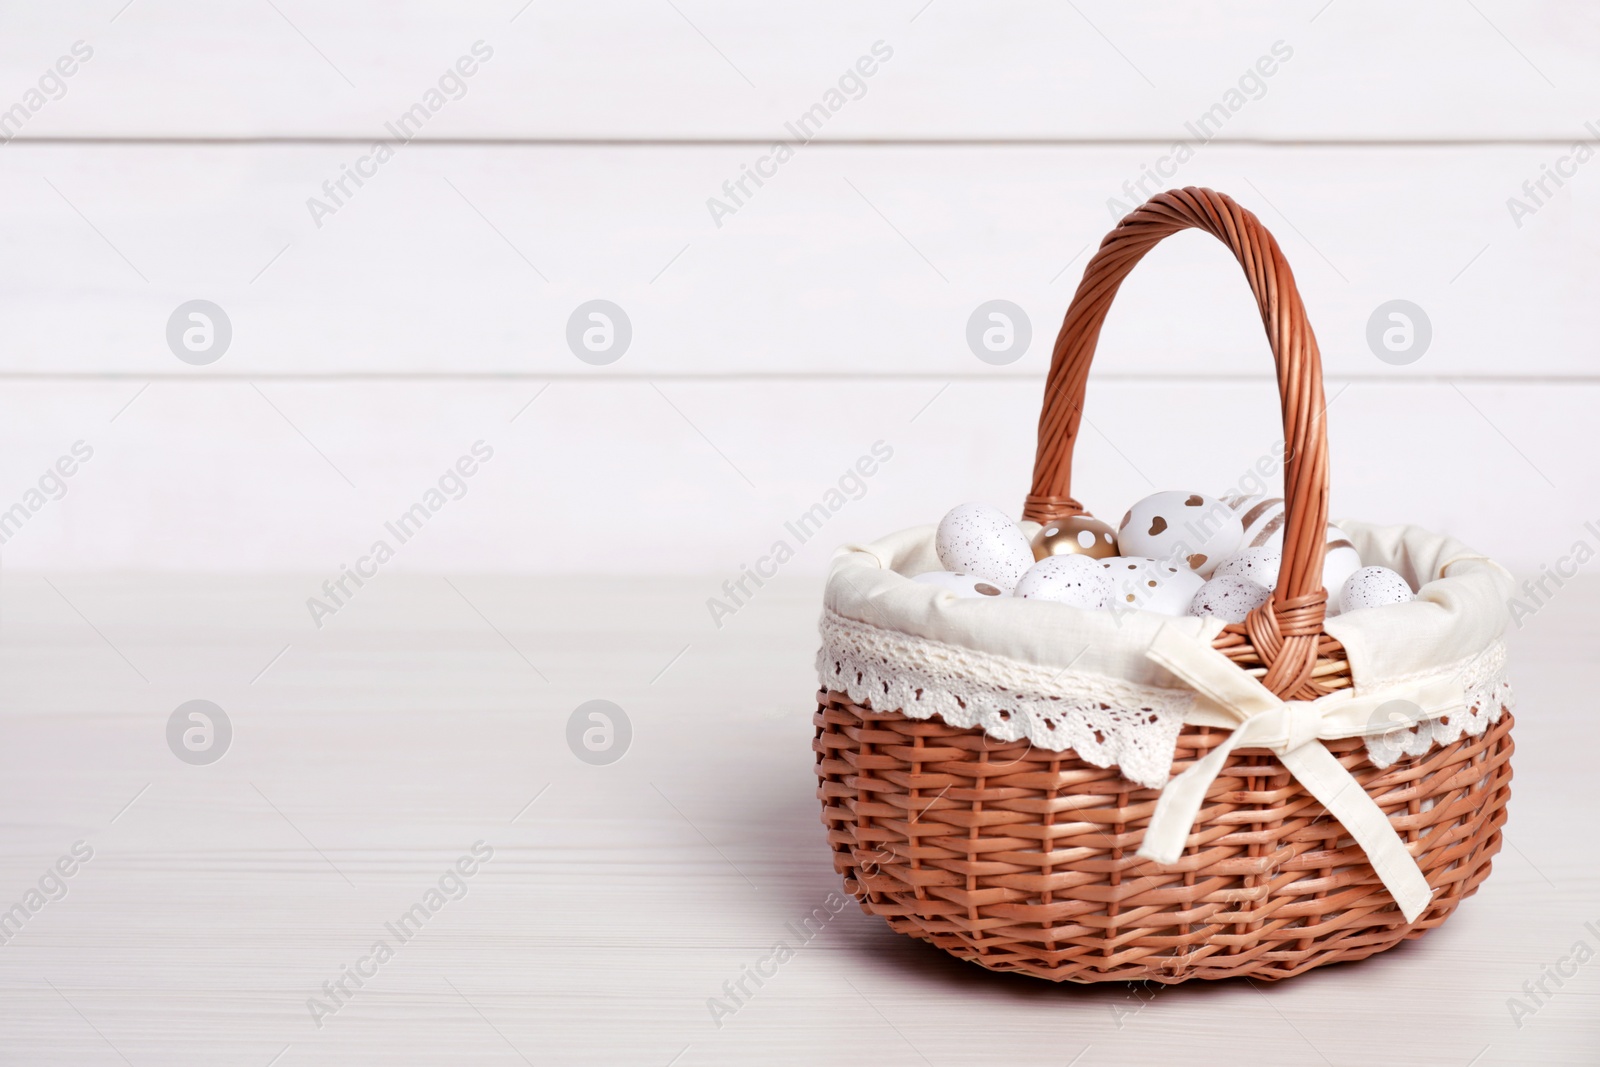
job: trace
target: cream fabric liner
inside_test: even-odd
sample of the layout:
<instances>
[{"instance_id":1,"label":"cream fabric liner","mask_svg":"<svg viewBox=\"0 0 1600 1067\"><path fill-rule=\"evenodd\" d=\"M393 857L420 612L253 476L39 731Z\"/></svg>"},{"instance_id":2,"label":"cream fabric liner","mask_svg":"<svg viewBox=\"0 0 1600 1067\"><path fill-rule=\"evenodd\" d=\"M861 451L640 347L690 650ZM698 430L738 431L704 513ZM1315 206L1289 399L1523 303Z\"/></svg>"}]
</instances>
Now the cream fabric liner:
<instances>
[{"instance_id":1,"label":"cream fabric liner","mask_svg":"<svg viewBox=\"0 0 1600 1067\"><path fill-rule=\"evenodd\" d=\"M934 526L905 530L871 543L845 545L836 551L824 591L824 607L845 619L1055 671L1066 669L1164 689L1183 686L1171 673L1146 658L1145 651L1164 624L1209 642L1223 626L1219 619L1173 618L1140 611L1087 611L1053 603L1002 598L968 599L905 578L941 568L934 551ZM1505 625L1513 581L1506 570L1458 541L1412 526L1380 526L1340 520L1366 565L1392 566L1420 591L1414 602L1329 618L1325 629L1347 648L1357 694L1439 672L1444 666L1470 660L1494 646ZM1030 537L1037 524L1022 524Z\"/></svg>"}]
</instances>

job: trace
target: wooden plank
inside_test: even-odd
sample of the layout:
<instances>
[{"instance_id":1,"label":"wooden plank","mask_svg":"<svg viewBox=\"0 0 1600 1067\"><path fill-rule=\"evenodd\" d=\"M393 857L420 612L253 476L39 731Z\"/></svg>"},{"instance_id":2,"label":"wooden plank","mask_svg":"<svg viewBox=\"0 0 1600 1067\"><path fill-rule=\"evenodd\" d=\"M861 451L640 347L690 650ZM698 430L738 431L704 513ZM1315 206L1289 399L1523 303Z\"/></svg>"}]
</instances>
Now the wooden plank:
<instances>
[{"instance_id":1,"label":"wooden plank","mask_svg":"<svg viewBox=\"0 0 1600 1067\"><path fill-rule=\"evenodd\" d=\"M315 222L306 203L361 156L352 146L15 146L0 177L9 255L0 266L0 311L9 326L0 371L16 373L243 375L530 373L646 376L808 374L1042 375L1054 330L1091 250L1132 199L1110 204L1151 159L1148 148L816 148L799 154L716 221L705 205L759 156L755 148L408 147ZM1541 147L1291 150L1212 147L1189 162L1178 179L1231 191L1273 228L1295 268L1331 374L1354 376L1591 376L1585 291L1600 204L1577 179L1532 215L1514 222L1505 204L1551 155ZM1203 235L1181 235L1156 251L1126 285L1104 335L1106 372L1140 376L1261 376L1268 369L1255 308L1227 253ZM232 344L220 361L197 369L175 357L165 331L178 306L198 297L220 304L233 324ZM1033 342L1018 362L996 368L975 357L966 330L979 305L1000 298L1020 306L1032 322ZM609 367L580 362L566 335L578 307L600 297L622 306L633 327L629 349ZM1407 367L1381 362L1366 339L1373 313L1395 298L1419 304L1432 324L1432 347Z\"/></svg>"},{"instance_id":2,"label":"wooden plank","mask_svg":"<svg viewBox=\"0 0 1600 1067\"><path fill-rule=\"evenodd\" d=\"M715 574L699 604L784 539L796 553L785 573L820 575L835 545L937 520L957 502L980 499L1016 512L1029 485L1040 391L1038 381L807 381L517 382L222 382L8 383L0 388L0 510L37 504L4 543L5 567L31 570L286 569L319 574L298 606L386 541L395 555L381 570ZM1522 572L1555 565L1585 533L1600 475L1570 435L1597 402L1595 385L1335 384L1330 409L1334 513L1380 522L1411 522L1448 532ZM1157 488L1186 488L1218 493L1235 488L1281 435L1276 397L1269 383L1091 383L1074 488L1091 510L1113 518ZM824 497L879 440L894 453L868 479L846 481L850 500L802 544L786 525ZM80 440L95 452L59 487L45 475ZM444 496L418 521L393 529L443 479ZM494 456L474 460L479 440ZM451 474L465 460L470 477Z\"/></svg>"},{"instance_id":3,"label":"wooden plank","mask_svg":"<svg viewBox=\"0 0 1600 1067\"><path fill-rule=\"evenodd\" d=\"M987 7L910 0L887 9L839 2L755 9L725 0L664 4L627 0L572 5L480 0L449 5L363 2L324 8L298 0L225 9L192 0L158 4L38 5L8 13L2 58L16 100L78 39L95 52L63 96L34 109L20 132L24 137L372 137L428 93L479 40L494 54L459 90L451 81L419 135L426 138L770 138L786 136L784 125L820 103L830 108L820 135L826 138L1137 139L1160 142L1193 137L1185 125L1214 114L1202 137L1302 139L1577 139L1600 81L1590 58L1600 43L1600 26L1579 8L1522 8L1510 3L1385 5L1373 0L1313 0L1269 7L1235 1L1198 9L1174 2L1050 4L1039 0ZM849 79L836 102L828 94L880 40L892 56L861 90Z\"/></svg>"},{"instance_id":4,"label":"wooden plank","mask_svg":"<svg viewBox=\"0 0 1600 1067\"><path fill-rule=\"evenodd\" d=\"M1378 959L1259 989L1225 982L1208 989L1053 988L982 973L847 908L718 1028L706 1004L837 887L817 817L809 744L816 588L782 576L735 626L706 640L691 621L699 580L455 577L482 617L437 577L395 575L315 641L300 643L291 615L303 577L167 575L8 576L0 636L0 796L9 824L0 856L0 899L12 903L80 839L94 854L0 951L0 1040L13 1060L43 1064L341 1063L356 1055L406 1063L506 1062L735 1064L845 1062L868 1046L881 1063L981 1062L999 1046L1014 1062L1096 1064L1186 1058L1251 1065L1306 1061L1450 1064L1479 1063L1579 1062L1597 1038L1594 979L1581 967L1519 1029L1505 1002L1585 939L1600 875L1592 850L1571 848L1566 813L1593 801L1586 751L1599 740L1587 697L1588 649L1580 638L1600 591L1586 579L1511 643L1519 697L1516 815L1491 879L1443 928ZM628 753L610 767L581 764L564 746L565 722L578 703L601 696L621 705L635 728ZM222 707L235 732L225 757L206 767L179 762L161 732L176 705L199 696ZM385 930L479 841L494 854L404 945ZM318 1028L307 1003L385 937L395 953ZM541 683L483 617L549 672ZM977 1011L992 1021L981 1030L947 1023ZM260 665L291 637L298 643L262 675ZM109 639L149 677L136 679Z\"/></svg>"}]
</instances>

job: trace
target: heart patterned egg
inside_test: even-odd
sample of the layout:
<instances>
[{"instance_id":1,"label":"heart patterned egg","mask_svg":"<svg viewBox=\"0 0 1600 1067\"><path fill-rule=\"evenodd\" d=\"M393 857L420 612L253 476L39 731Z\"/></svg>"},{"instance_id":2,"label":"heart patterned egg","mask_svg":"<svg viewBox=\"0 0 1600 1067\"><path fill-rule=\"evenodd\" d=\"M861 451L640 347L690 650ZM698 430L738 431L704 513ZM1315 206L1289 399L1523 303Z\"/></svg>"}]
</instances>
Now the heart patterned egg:
<instances>
[{"instance_id":1,"label":"heart patterned egg","mask_svg":"<svg viewBox=\"0 0 1600 1067\"><path fill-rule=\"evenodd\" d=\"M1163 560L1192 570L1203 577L1209 576L1221 561L1239 550L1245 532L1239 517L1222 499L1185 491L1163 491L1142 499L1127 512L1118 528L1117 543L1122 554Z\"/></svg>"}]
</instances>

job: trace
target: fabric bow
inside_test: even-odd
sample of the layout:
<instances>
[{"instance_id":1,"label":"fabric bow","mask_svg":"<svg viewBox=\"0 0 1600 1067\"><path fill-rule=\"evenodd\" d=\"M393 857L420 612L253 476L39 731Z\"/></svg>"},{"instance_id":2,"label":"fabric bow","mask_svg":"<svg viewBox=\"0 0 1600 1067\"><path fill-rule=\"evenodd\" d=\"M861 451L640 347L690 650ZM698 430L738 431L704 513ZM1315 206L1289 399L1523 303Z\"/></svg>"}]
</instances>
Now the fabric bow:
<instances>
[{"instance_id":1,"label":"fabric bow","mask_svg":"<svg viewBox=\"0 0 1600 1067\"><path fill-rule=\"evenodd\" d=\"M1407 922L1413 922L1427 906L1433 893L1413 856L1376 803L1320 740L1379 734L1426 720L1466 702L1460 678L1438 679L1394 690L1358 696L1348 689L1311 701L1283 701L1206 642L1169 625L1160 630L1145 655L1190 685L1204 699L1187 721L1232 729L1229 737L1164 787L1137 856L1168 865L1178 861L1208 789L1236 748L1266 749L1274 753L1285 767L1361 846L1378 876L1398 904ZM1417 713L1374 721L1379 707L1400 699Z\"/></svg>"}]
</instances>

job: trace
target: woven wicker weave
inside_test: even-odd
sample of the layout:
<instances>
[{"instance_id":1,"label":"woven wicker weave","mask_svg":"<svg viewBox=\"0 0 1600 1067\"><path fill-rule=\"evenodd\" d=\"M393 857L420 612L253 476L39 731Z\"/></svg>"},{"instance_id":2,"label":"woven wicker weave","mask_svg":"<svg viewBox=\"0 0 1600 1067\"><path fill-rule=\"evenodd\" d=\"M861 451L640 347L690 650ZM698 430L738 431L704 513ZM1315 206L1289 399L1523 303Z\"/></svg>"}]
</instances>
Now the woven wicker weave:
<instances>
[{"instance_id":1,"label":"woven wicker weave","mask_svg":"<svg viewBox=\"0 0 1600 1067\"><path fill-rule=\"evenodd\" d=\"M1144 980L1164 983L1243 976L1277 980L1331 962L1364 958L1436 926L1488 876L1509 796L1512 715L1507 709L1489 729L1378 771L1359 738L1324 742L1389 817L1436 893L1426 911L1409 924L1345 829L1267 751L1239 749L1210 787L1180 863L1164 866L1135 856L1159 794L1074 755L992 740L979 728L960 728L855 704L843 693L823 692L815 719L818 788L836 869L866 912L884 917L893 928L984 966L1060 981ZM1188 227L1209 231L1233 249L1256 296L1277 364L1286 442L1284 563L1272 601L1217 637L1216 646L1284 699L1312 699L1352 683L1340 644L1322 631L1326 595L1320 584L1327 507L1328 469L1319 355L1291 273L1272 237L1254 216L1220 193L1192 188L1161 194L1122 220L1089 263L1058 337L1047 383L1028 517L1041 521L1083 511L1070 495L1070 466L1090 361L1106 313L1124 276L1159 239ZM1224 731L1188 725L1178 739L1173 776L1228 736Z\"/></svg>"}]
</instances>

